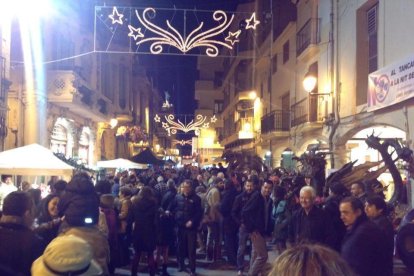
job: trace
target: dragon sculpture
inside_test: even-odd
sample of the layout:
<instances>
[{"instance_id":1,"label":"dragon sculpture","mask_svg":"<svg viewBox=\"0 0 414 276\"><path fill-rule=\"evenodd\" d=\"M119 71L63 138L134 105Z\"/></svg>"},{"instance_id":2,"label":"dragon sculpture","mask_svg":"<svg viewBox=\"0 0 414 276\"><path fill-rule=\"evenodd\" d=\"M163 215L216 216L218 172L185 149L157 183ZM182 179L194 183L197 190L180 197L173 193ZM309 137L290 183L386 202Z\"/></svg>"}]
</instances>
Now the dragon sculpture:
<instances>
[{"instance_id":1,"label":"dragon sculpture","mask_svg":"<svg viewBox=\"0 0 414 276\"><path fill-rule=\"evenodd\" d=\"M258 172L262 171L262 169L266 167L262 160L259 156L255 155L245 154L240 152L236 152L229 150L228 150L223 153L222 158L225 159L228 164L228 168L232 172L242 172L248 169L252 169L257 171Z\"/></svg>"},{"instance_id":2,"label":"dragon sculpture","mask_svg":"<svg viewBox=\"0 0 414 276\"><path fill-rule=\"evenodd\" d=\"M327 152L320 151L320 144L316 144L316 145L309 149L309 151L304 153L300 157L295 156L292 158L300 163L299 168L299 175L307 178L311 178L311 184L315 189L318 195L321 196L323 192L323 189L325 185L325 172L326 162L325 158L327 154Z\"/></svg>"},{"instance_id":3,"label":"dragon sculpture","mask_svg":"<svg viewBox=\"0 0 414 276\"><path fill-rule=\"evenodd\" d=\"M367 189L371 192L377 193L381 193L388 187L383 187L377 179L381 174L388 170L392 177L394 182L394 191L389 201L390 204L396 204L399 200L401 198L403 183L400 173L395 163L400 159L408 163L408 170L414 173L414 159L412 150L402 145L398 139L381 139L373 133L365 139L366 144L371 148L375 149L381 154L382 160L377 162L368 162L354 167L356 161L350 162L346 164L340 169L329 176L326 181L326 188L329 188L332 183L339 181L349 188L352 184L357 182L364 183ZM379 167L377 170L371 171L375 167ZM396 153L396 158L391 157Z\"/></svg>"}]
</instances>

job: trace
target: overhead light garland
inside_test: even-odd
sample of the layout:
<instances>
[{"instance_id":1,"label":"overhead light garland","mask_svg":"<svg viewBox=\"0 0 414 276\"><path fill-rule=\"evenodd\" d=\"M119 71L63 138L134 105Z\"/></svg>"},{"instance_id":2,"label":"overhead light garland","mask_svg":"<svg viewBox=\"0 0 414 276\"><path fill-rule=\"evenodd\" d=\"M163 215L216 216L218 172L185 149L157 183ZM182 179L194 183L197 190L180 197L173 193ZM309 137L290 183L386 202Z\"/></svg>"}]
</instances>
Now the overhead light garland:
<instances>
[{"instance_id":1,"label":"overhead light garland","mask_svg":"<svg viewBox=\"0 0 414 276\"><path fill-rule=\"evenodd\" d=\"M124 15L119 13L117 9L118 8L114 6L112 12L113 13L108 16L112 21L112 24L118 24L122 25L123 23L122 19L124 16Z\"/></svg>"},{"instance_id":2,"label":"overhead light garland","mask_svg":"<svg viewBox=\"0 0 414 276\"><path fill-rule=\"evenodd\" d=\"M172 143L174 145L178 145L183 146L188 145L192 145L192 140L173 140Z\"/></svg>"},{"instance_id":3,"label":"overhead light garland","mask_svg":"<svg viewBox=\"0 0 414 276\"><path fill-rule=\"evenodd\" d=\"M249 29L254 29L254 30L256 29L256 25L260 24L260 21L256 20L256 15L254 12L250 18L245 20L247 25L245 26L246 30Z\"/></svg>"},{"instance_id":4,"label":"overhead light garland","mask_svg":"<svg viewBox=\"0 0 414 276\"><path fill-rule=\"evenodd\" d=\"M214 114L208 121L208 117L200 114L196 115L195 120L191 120L187 125L179 120L175 121L175 115L171 114L165 115L163 121L157 113L154 118L154 122L161 123L163 128L167 131L168 135L175 134L179 131L186 133L191 132L189 131L194 131L197 136L200 134L200 129L206 129L210 127L210 123L216 123L217 119Z\"/></svg>"},{"instance_id":5,"label":"overhead light garland","mask_svg":"<svg viewBox=\"0 0 414 276\"><path fill-rule=\"evenodd\" d=\"M196 48L202 48L206 55L212 57L218 56L221 47L232 50L236 43L240 42L239 38L242 30L248 31L250 29L255 30L260 21L256 19L256 14L252 13L250 17L242 20L246 23L244 27L235 23L235 13L229 15L225 12L221 10L214 11L212 15L212 19L215 25L208 30L202 29L207 25L203 20L193 29L187 34L186 29L182 34L173 24L173 18L165 20L166 26L161 26L154 21L156 9L149 7L142 10L131 8L123 8L121 13L115 5L108 17L112 25L118 24L122 26L125 21L129 30L128 36L134 41L137 46L144 44L149 43L149 51L153 54L160 54L164 52L164 46L173 47L185 54ZM110 28L105 21L101 13L99 18L107 28L109 28L113 36L117 30L115 28ZM138 22L132 22L133 11L134 11ZM186 23L185 10L184 11L184 25ZM104 8L109 7L99 7L99 11ZM231 31L232 27L237 29ZM223 37L221 40L220 35Z\"/></svg>"}]
</instances>

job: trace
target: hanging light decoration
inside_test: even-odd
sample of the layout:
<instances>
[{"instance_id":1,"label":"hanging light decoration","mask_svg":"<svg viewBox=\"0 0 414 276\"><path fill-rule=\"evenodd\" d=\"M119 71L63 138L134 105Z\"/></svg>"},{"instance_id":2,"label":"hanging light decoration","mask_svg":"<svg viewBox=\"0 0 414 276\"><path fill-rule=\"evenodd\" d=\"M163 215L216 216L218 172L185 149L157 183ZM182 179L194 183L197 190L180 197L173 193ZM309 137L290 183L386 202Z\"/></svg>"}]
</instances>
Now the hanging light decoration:
<instances>
[{"instance_id":1,"label":"hanging light decoration","mask_svg":"<svg viewBox=\"0 0 414 276\"><path fill-rule=\"evenodd\" d=\"M260 21L256 20L256 14L252 13L250 18L243 20L247 24L243 27L238 26L237 30L230 30L235 20L235 14L228 15L225 11L219 10L213 12L212 17L216 25L206 30L202 30L205 25L203 21L196 27L187 34L183 34L172 24L172 20L165 20L166 28L156 24L154 20L156 13L155 8L147 7L140 13L138 9L135 9L135 14L138 21L138 26L130 24L127 25L129 32L127 37L131 37L137 46L147 43L150 43L149 49L152 54L161 54L164 50L164 46L173 47L185 54L196 48L203 48L207 56L214 57L218 56L221 47L233 50L234 45L240 41L239 37L242 31L255 30ZM130 17L128 21L128 15L124 16L123 12L130 11L131 17L133 8L120 8L120 11L114 6L111 14L107 15L111 21L112 25L119 25L111 28L111 32L115 32L117 27L123 25L124 21L132 23ZM225 39L219 39L220 36Z\"/></svg>"},{"instance_id":2,"label":"hanging light decoration","mask_svg":"<svg viewBox=\"0 0 414 276\"><path fill-rule=\"evenodd\" d=\"M208 117L203 115L199 114L195 116L195 120L192 120L187 124L178 119L175 122L175 115L171 114L165 115L162 121L161 118L157 113L154 118L154 122L161 123L163 128L167 131L168 135L175 134L179 131L186 133L191 132L189 131L194 131L197 136L200 134L200 129L206 129L210 127L210 123L216 123L217 119L214 114L208 121Z\"/></svg>"},{"instance_id":3,"label":"hanging light decoration","mask_svg":"<svg viewBox=\"0 0 414 276\"><path fill-rule=\"evenodd\" d=\"M174 145L178 145L183 146L188 145L192 145L192 140L173 140L172 143Z\"/></svg>"}]
</instances>

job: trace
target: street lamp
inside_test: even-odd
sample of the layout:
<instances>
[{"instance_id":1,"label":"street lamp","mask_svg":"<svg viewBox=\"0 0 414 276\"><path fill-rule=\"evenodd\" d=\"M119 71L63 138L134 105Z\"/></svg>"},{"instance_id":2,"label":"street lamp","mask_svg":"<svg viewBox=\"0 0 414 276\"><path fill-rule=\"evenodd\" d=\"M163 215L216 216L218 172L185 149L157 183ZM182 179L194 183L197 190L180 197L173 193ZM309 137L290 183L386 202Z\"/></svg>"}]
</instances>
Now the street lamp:
<instances>
[{"instance_id":1,"label":"street lamp","mask_svg":"<svg viewBox=\"0 0 414 276\"><path fill-rule=\"evenodd\" d=\"M313 89L314 90L317 83L317 78L312 72L308 71L305 75L303 82L303 86L306 92L307 91L308 93L312 93Z\"/></svg>"},{"instance_id":2,"label":"street lamp","mask_svg":"<svg viewBox=\"0 0 414 276\"><path fill-rule=\"evenodd\" d=\"M257 97L257 95L255 91L253 91L249 92L249 95L248 95L251 100L255 100Z\"/></svg>"},{"instance_id":3,"label":"street lamp","mask_svg":"<svg viewBox=\"0 0 414 276\"><path fill-rule=\"evenodd\" d=\"M303 86L306 92L307 92L311 95L315 95L320 96L329 95L332 93L315 93L313 92L316 86L317 82L317 77L314 72L313 73L310 69L305 75L303 82Z\"/></svg>"},{"instance_id":4,"label":"street lamp","mask_svg":"<svg viewBox=\"0 0 414 276\"><path fill-rule=\"evenodd\" d=\"M337 128L339 124L339 116L337 108L334 97L333 91L326 93L317 93L311 92L315 89L317 82L317 76L310 69L305 75L303 82L303 86L306 91L311 95L322 96L331 96L332 108L332 112L326 121L326 125L330 126L329 131L329 136L328 138L329 142L330 160L331 164L331 168L334 168L334 161L335 163L333 151L334 150L333 139Z\"/></svg>"},{"instance_id":5,"label":"street lamp","mask_svg":"<svg viewBox=\"0 0 414 276\"><path fill-rule=\"evenodd\" d=\"M118 125L118 120L116 118L112 118L109 123L109 124L112 130L113 129Z\"/></svg>"}]
</instances>

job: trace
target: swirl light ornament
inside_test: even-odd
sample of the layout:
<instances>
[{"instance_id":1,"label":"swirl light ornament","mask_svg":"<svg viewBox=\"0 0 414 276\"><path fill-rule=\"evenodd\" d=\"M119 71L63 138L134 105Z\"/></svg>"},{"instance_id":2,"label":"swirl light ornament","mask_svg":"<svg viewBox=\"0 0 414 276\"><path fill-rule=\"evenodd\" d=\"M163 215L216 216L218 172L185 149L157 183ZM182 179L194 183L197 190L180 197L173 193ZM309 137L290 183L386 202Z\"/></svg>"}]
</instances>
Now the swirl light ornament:
<instances>
[{"instance_id":1,"label":"swirl light ornament","mask_svg":"<svg viewBox=\"0 0 414 276\"><path fill-rule=\"evenodd\" d=\"M234 14L229 19L225 12L220 10L213 12L213 18L218 24L218 25L206 31L200 31L205 23L201 22L185 39L175 27L171 25L170 20L165 20L169 30L166 30L156 25L149 20L154 17L155 17L156 11L152 8L147 8L142 12L142 17L136 9L135 12L139 22L148 30L149 30L159 36L155 37L144 38L140 40L134 38L136 45L139 45L148 42L153 41L150 47L151 54L160 54L163 50L163 46L166 45L174 47L184 53L186 53L196 47L206 47L205 53L211 57L215 57L219 54L219 50L218 46L223 46L229 49L233 49L233 45L239 40L234 40L229 44L212 38L222 33L229 28L234 19ZM233 33L229 32L229 36L234 35ZM150 11L154 16L148 15ZM240 30L235 33L240 34Z\"/></svg>"},{"instance_id":2,"label":"swirl light ornament","mask_svg":"<svg viewBox=\"0 0 414 276\"><path fill-rule=\"evenodd\" d=\"M211 11L190 9L171 9L146 7L142 8L136 7L95 6L94 51L99 52L169 54L175 55L179 53L190 55L216 57L220 55L232 57L239 55L239 51L234 51L238 44L243 42L241 38L249 40L254 39L256 28L260 21L256 19L256 14L251 12L226 12L222 10ZM250 44L246 42L245 53L253 49ZM243 53L243 57L251 54ZM120 49L119 44L125 46Z\"/></svg>"},{"instance_id":3,"label":"swirl light ornament","mask_svg":"<svg viewBox=\"0 0 414 276\"><path fill-rule=\"evenodd\" d=\"M188 145L192 145L192 140L173 140L172 143L174 145L178 145L183 146L187 144Z\"/></svg>"},{"instance_id":4,"label":"swirl light ornament","mask_svg":"<svg viewBox=\"0 0 414 276\"><path fill-rule=\"evenodd\" d=\"M199 136L201 129L206 129L210 127L210 123L214 123L218 119L216 119L215 115L208 120L208 117L203 115L199 114L195 116L195 120L191 120L188 124L183 123L182 121L178 119L175 122L175 115L171 114L165 115L163 120L156 114L154 121L161 124L163 128L167 131L168 135L175 134L179 131L186 133L191 132L189 131L194 131L196 136Z\"/></svg>"}]
</instances>

